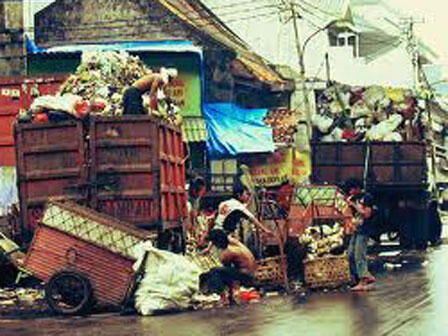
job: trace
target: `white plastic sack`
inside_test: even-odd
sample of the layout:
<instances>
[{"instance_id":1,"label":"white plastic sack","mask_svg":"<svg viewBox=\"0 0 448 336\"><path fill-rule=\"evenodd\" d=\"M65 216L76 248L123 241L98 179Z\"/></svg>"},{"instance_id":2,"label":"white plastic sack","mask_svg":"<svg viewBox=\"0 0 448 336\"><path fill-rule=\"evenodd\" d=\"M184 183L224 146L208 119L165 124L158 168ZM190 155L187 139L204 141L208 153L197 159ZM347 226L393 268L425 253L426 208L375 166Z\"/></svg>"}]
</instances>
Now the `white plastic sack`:
<instances>
[{"instance_id":1,"label":"white plastic sack","mask_svg":"<svg viewBox=\"0 0 448 336\"><path fill-rule=\"evenodd\" d=\"M12 205L18 203L18 193L16 181L16 172L15 167L0 167L0 216L4 216L8 213L8 208Z\"/></svg>"},{"instance_id":2,"label":"white plastic sack","mask_svg":"<svg viewBox=\"0 0 448 336\"><path fill-rule=\"evenodd\" d=\"M398 142L402 142L403 140L403 138L401 134L397 132L393 132L386 135L383 140L385 141Z\"/></svg>"},{"instance_id":3,"label":"white plastic sack","mask_svg":"<svg viewBox=\"0 0 448 336\"><path fill-rule=\"evenodd\" d=\"M333 119L322 115L316 114L312 117L312 122L313 126L317 127L322 133L326 133L329 129L333 123Z\"/></svg>"},{"instance_id":4,"label":"white plastic sack","mask_svg":"<svg viewBox=\"0 0 448 336\"><path fill-rule=\"evenodd\" d=\"M362 101L358 101L352 106L351 111L351 118L358 118L368 116L372 114L372 113L368 106Z\"/></svg>"},{"instance_id":5,"label":"white plastic sack","mask_svg":"<svg viewBox=\"0 0 448 336\"><path fill-rule=\"evenodd\" d=\"M62 111L72 114L75 114L75 103L83 99L81 97L76 95L70 94L65 94L62 96L57 96L47 95L36 98L31 106L31 110L38 111L42 109L46 109Z\"/></svg>"},{"instance_id":6,"label":"white plastic sack","mask_svg":"<svg viewBox=\"0 0 448 336\"><path fill-rule=\"evenodd\" d=\"M385 141L386 136L387 136L391 133L396 130L403 120L402 116L398 114L394 114L384 121L376 125L372 126L370 130L367 131L366 136L366 140L377 141Z\"/></svg>"},{"instance_id":7,"label":"white plastic sack","mask_svg":"<svg viewBox=\"0 0 448 336\"><path fill-rule=\"evenodd\" d=\"M343 142L346 140L342 138L343 130L340 128L339 127L335 127L335 128L331 133L320 138L320 141L323 142L337 142L341 141Z\"/></svg>"},{"instance_id":8,"label":"white plastic sack","mask_svg":"<svg viewBox=\"0 0 448 336\"><path fill-rule=\"evenodd\" d=\"M136 246L135 251L135 256L138 260L134 265L134 271L138 269L142 262L145 251L148 251L148 256L146 261L144 278L140 283L135 295L135 307L140 314L145 315L152 315L156 310L177 309L184 309L188 307L193 296L199 292L199 275L203 272L200 268L181 255L157 249L148 241Z\"/></svg>"},{"instance_id":9,"label":"white plastic sack","mask_svg":"<svg viewBox=\"0 0 448 336\"><path fill-rule=\"evenodd\" d=\"M372 108L374 107L376 103L386 98L386 94L384 88L380 86L371 86L366 89L364 93L364 100L366 104Z\"/></svg>"}]
</instances>

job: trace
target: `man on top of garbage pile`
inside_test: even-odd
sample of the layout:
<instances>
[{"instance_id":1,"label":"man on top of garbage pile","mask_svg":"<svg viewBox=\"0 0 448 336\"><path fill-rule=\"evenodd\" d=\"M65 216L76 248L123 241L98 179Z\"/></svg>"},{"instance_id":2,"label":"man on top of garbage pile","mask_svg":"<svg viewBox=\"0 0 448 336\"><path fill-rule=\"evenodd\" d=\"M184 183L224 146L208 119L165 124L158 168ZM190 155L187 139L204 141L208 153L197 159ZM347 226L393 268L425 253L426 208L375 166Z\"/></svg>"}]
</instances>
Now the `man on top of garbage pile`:
<instances>
[{"instance_id":1,"label":"man on top of garbage pile","mask_svg":"<svg viewBox=\"0 0 448 336\"><path fill-rule=\"evenodd\" d=\"M224 267L216 267L207 272L200 275L200 288L203 293L214 293L223 295L228 288L228 299L230 304L235 303L234 292L236 283L249 287L255 286L253 277L257 267L254 256L246 246L236 239L229 236L222 229L213 229L208 236L209 241L219 250L219 257Z\"/></svg>"},{"instance_id":2,"label":"man on top of garbage pile","mask_svg":"<svg viewBox=\"0 0 448 336\"><path fill-rule=\"evenodd\" d=\"M170 68L161 68L160 73L151 73L144 76L133 83L125 92L123 96L123 108L124 106L123 115L143 115L147 114L143 106L143 100L142 95L148 91L151 98L157 95L158 91L166 87L173 78L177 77L178 74L176 69Z\"/></svg>"}]
</instances>

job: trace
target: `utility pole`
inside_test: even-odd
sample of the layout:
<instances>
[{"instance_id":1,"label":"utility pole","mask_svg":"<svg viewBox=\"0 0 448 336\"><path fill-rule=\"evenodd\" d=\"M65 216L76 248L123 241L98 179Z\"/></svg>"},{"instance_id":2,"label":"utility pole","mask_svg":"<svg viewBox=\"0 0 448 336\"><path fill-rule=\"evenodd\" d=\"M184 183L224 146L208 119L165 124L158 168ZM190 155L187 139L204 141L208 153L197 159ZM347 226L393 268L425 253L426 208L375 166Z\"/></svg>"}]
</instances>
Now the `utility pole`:
<instances>
[{"instance_id":1,"label":"utility pole","mask_svg":"<svg viewBox=\"0 0 448 336\"><path fill-rule=\"evenodd\" d=\"M329 60L329 56L328 51L325 55L325 59L326 71L327 87L329 87L331 82L330 64Z\"/></svg>"},{"instance_id":2,"label":"utility pole","mask_svg":"<svg viewBox=\"0 0 448 336\"><path fill-rule=\"evenodd\" d=\"M308 94L308 89L306 83L306 74L304 60L304 55L301 44L297 20L300 14L296 10L296 6L292 0L290 0L289 5L292 17L293 24L295 37L296 47L299 60L300 75L301 89L303 97L306 119L307 130L307 134L308 140L311 140L312 136L311 109Z\"/></svg>"},{"instance_id":3,"label":"utility pole","mask_svg":"<svg viewBox=\"0 0 448 336\"><path fill-rule=\"evenodd\" d=\"M415 35L414 26L417 23L424 23L424 20L417 20L411 16L410 18L406 18L402 21L405 27L404 33L406 41L406 51L410 54L413 68L414 78L414 87L416 92L423 87L430 91L431 91L431 87L425 75L421 66L421 61L418 48L418 43ZM430 151L429 150L431 165L432 184L431 186L433 194L436 198L438 200L440 196L437 184L438 178L438 174L436 156L436 145L434 136L432 112L431 109L430 98L426 93L425 98L425 108L428 118L428 128L426 138Z\"/></svg>"},{"instance_id":4,"label":"utility pole","mask_svg":"<svg viewBox=\"0 0 448 336\"><path fill-rule=\"evenodd\" d=\"M414 26L418 23L424 23L424 20L420 19L418 20L412 17L407 18L403 18L401 21L404 26L404 33L403 33L406 45L406 49L410 56L413 68L414 86L415 90L419 89L421 84L420 79L420 67L418 45L417 40L415 36Z\"/></svg>"}]
</instances>

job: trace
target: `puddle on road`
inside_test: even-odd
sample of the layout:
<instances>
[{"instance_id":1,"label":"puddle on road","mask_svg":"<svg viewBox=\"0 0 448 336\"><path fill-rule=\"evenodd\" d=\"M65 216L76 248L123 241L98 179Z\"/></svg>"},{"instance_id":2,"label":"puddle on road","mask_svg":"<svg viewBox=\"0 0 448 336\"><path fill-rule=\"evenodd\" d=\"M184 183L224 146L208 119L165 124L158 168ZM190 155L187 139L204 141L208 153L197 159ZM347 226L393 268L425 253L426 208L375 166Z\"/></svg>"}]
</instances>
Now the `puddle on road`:
<instances>
[{"instance_id":1,"label":"puddle on road","mask_svg":"<svg viewBox=\"0 0 448 336\"><path fill-rule=\"evenodd\" d=\"M384 268L384 260L373 264L378 280L373 291L362 293L355 293L345 290L312 293L304 299L280 296L267 298L258 303L235 308L193 312L155 317L122 317L115 314L99 315L86 318L55 318L21 321L0 321L0 335L72 335L75 329L77 335L95 336L106 335L149 335L160 336L171 335L182 336L245 335L264 336L295 335L368 336L387 335L446 335L448 328L448 302L447 298L448 286L448 246L444 245L428 251L426 258L412 256L402 259L401 268L389 271Z\"/></svg>"}]
</instances>

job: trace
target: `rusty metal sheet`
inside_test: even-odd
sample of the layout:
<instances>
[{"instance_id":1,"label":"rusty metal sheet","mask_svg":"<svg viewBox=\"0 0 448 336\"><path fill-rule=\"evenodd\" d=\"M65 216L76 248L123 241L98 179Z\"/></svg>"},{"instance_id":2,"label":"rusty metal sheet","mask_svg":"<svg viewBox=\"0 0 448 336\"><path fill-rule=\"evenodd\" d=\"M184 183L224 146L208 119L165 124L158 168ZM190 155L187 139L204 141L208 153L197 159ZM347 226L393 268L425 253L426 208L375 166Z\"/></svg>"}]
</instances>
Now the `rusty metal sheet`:
<instances>
[{"instance_id":1,"label":"rusty metal sheet","mask_svg":"<svg viewBox=\"0 0 448 336\"><path fill-rule=\"evenodd\" d=\"M184 150L182 138L179 129L159 124L159 142L160 164L160 186L161 208L161 218L164 228L180 226L187 213L186 204L185 179Z\"/></svg>"},{"instance_id":2,"label":"rusty metal sheet","mask_svg":"<svg viewBox=\"0 0 448 336\"><path fill-rule=\"evenodd\" d=\"M157 122L152 118L136 116L130 117L92 117L90 124L90 160L91 164L89 177L92 188L91 207L125 221L138 225L157 225L159 216L158 179L158 152Z\"/></svg>"},{"instance_id":3,"label":"rusty metal sheet","mask_svg":"<svg viewBox=\"0 0 448 336\"><path fill-rule=\"evenodd\" d=\"M180 129L163 123L149 116L128 116L124 117L91 117L89 134L90 142L90 169L89 178L92 189L91 206L103 212L125 221L141 227L153 227L166 228L179 226L186 213L185 208L185 174L183 144Z\"/></svg>"},{"instance_id":4,"label":"rusty metal sheet","mask_svg":"<svg viewBox=\"0 0 448 336\"><path fill-rule=\"evenodd\" d=\"M13 125L19 112L19 110L25 106L25 99L22 88L23 78L0 78L0 166L15 166L15 160L14 144L13 133Z\"/></svg>"},{"instance_id":5,"label":"rusty metal sheet","mask_svg":"<svg viewBox=\"0 0 448 336\"><path fill-rule=\"evenodd\" d=\"M312 143L312 181L315 183L324 183L339 184L344 182L351 178L364 179L366 161L368 164L367 180L368 184L379 186L413 186L417 187L425 184L427 167L426 162L426 148L424 143L420 142L407 142L403 143L395 142L377 142L345 143L338 142L334 143ZM367 152L371 156L366 160ZM369 151L366 150L370 147Z\"/></svg>"}]
</instances>

